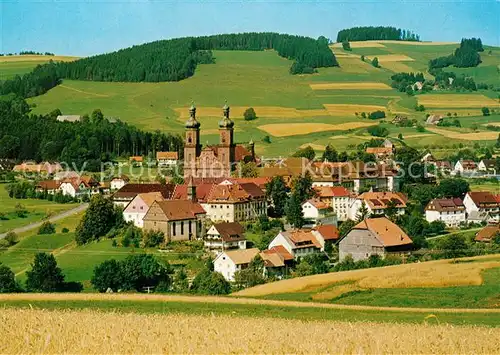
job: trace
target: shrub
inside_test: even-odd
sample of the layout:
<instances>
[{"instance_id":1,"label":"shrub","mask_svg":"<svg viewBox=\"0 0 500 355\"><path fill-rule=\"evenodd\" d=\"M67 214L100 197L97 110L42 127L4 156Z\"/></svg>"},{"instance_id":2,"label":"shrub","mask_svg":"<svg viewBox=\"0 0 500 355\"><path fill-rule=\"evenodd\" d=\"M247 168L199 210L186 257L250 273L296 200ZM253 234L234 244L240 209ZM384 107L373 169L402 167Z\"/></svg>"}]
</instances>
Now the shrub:
<instances>
[{"instance_id":1,"label":"shrub","mask_svg":"<svg viewBox=\"0 0 500 355\"><path fill-rule=\"evenodd\" d=\"M247 121L255 120L257 117L255 110L251 107L247 109L246 109L244 113L244 119Z\"/></svg>"},{"instance_id":2,"label":"shrub","mask_svg":"<svg viewBox=\"0 0 500 355\"><path fill-rule=\"evenodd\" d=\"M56 232L55 227L55 225L48 221L47 221L43 223L38 230L38 234L40 235L49 234L53 234Z\"/></svg>"},{"instance_id":3,"label":"shrub","mask_svg":"<svg viewBox=\"0 0 500 355\"><path fill-rule=\"evenodd\" d=\"M352 51L350 44L347 40L343 40L342 42L342 46L345 51Z\"/></svg>"},{"instance_id":4,"label":"shrub","mask_svg":"<svg viewBox=\"0 0 500 355\"><path fill-rule=\"evenodd\" d=\"M15 245L18 241L18 237L16 233L11 231L9 232L8 232L4 239L7 243L8 247L9 246Z\"/></svg>"},{"instance_id":5,"label":"shrub","mask_svg":"<svg viewBox=\"0 0 500 355\"><path fill-rule=\"evenodd\" d=\"M98 265L94 268L93 275L91 279L91 283L94 288L100 292L105 292L110 289L116 292L121 288L123 281L122 269L119 262L113 259L107 260Z\"/></svg>"},{"instance_id":6,"label":"shrub","mask_svg":"<svg viewBox=\"0 0 500 355\"><path fill-rule=\"evenodd\" d=\"M379 126L372 126L367 129L368 133L369 133L373 136L380 137L385 137L389 135L389 131L387 128Z\"/></svg>"},{"instance_id":7,"label":"shrub","mask_svg":"<svg viewBox=\"0 0 500 355\"><path fill-rule=\"evenodd\" d=\"M374 57L371 63L373 67L378 68L380 67L378 58L376 57Z\"/></svg>"},{"instance_id":8,"label":"shrub","mask_svg":"<svg viewBox=\"0 0 500 355\"><path fill-rule=\"evenodd\" d=\"M69 229L65 227L63 228L62 229L62 233L68 233L69 231Z\"/></svg>"},{"instance_id":9,"label":"shrub","mask_svg":"<svg viewBox=\"0 0 500 355\"><path fill-rule=\"evenodd\" d=\"M21 289L15 279L15 275L13 271L8 267L4 265L0 262L0 293L8 293L19 292Z\"/></svg>"},{"instance_id":10,"label":"shrub","mask_svg":"<svg viewBox=\"0 0 500 355\"><path fill-rule=\"evenodd\" d=\"M269 135L267 135L263 137L262 140L264 143L268 143L269 144L271 143L271 139Z\"/></svg>"},{"instance_id":11,"label":"shrub","mask_svg":"<svg viewBox=\"0 0 500 355\"><path fill-rule=\"evenodd\" d=\"M385 111L378 110L373 112L372 111L369 115L369 118L372 119L376 119L385 118L386 116Z\"/></svg>"},{"instance_id":12,"label":"shrub","mask_svg":"<svg viewBox=\"0 0 500 355\"><path fill-rule=\"evenodd\" d=\"M481 111L482 111L483 116L488 116L490 115L490 111L488 107L482 107Z\"/></svg>"},{"instance_id":13,"label":"shrub","mask_svg":"<svg viewBox=\"0 0 500 355\"><path fill-rule=\"evenodd\" d=\"M57 265L55 258L52 254L44 253L39 253L35 255L35 258L30 270L26 272L27 277L26 284L27 290L33 292L56 292L64 290L64 276L61 270Z\"/></svg>"}]
</instances>

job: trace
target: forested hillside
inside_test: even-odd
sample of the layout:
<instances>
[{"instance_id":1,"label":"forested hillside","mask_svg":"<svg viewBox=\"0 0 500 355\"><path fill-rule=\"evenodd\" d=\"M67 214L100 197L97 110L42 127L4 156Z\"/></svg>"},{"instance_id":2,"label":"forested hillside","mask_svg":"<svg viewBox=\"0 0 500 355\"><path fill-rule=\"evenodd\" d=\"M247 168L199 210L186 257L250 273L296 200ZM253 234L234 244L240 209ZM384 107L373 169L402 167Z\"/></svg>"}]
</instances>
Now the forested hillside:
<instances>
[{"instance_id":1,"label":"forested hillside","mask_svg":"<svg viewBox=\"0 0 500 355\"><path fill-rule=\"evenodd\" d=\"M56 111L46 116L29 114L29 106L25 101L12 95L0 98L0 157L24 160L38 160L61 161L81 167L86 162L86 169L92 171L99 171L101 162L110 160L119 155L146 155L150 152L157 151L177 151L182 154L183 142L181 136L168 134L145 132L122 122L110 123L99 110L94 111L90 117L84 117L81 122L58 122L55 118L60 112Z\"/></svg>"},{"instance_id":2,"label":"forested hillside","mask_svg":"<svg viewBox=\"0 0 500 355\"><path fill-rule=\"evenodd\" d=\"M484 51L481 39L477 38L466 39L464 38L461 42L460 47L456 49L454 53L448 56L445 56L434 59L429 62L429 70L447 67L452 65L458 68L475 67L481 63L481 59L479 53L480 52Z\"/></svg>"},{"instance_id":3,"label":"forested hillside","mask_svg":"<svg viewBox=\"0 0 500 355\"><path fill-rule=\"evenodd\" d=\"M274 33L244 33L242 34L229 34L199 37L191 37L158 41L136 46L111 53L81 59L75 62L51 63L37 67L32 73L3 82L0 86L0 94L14 93L26 98L40 95L58 84L61 79L121 82L149 82L178 81L193 76L197 64L213 62L212 49L260 51L273 48L281 56L295 61L290 70L291 74L309 73L313 72L314 68L338 66L337 60L328 46L328 41L324 36L316 40L308 37L296 36Z\"/></svg>"},{"instance_id":4,"label":"forested hillside","mask_svg":"<svg viewBox=\"0 0 500 355\"><path fill-rule=\"evenodd\" d=\"M414 41L419 41L421 37L409 30L403 30L393 27L387 27L381 26L377 27L371 26L365 26L363 27L355 27L339 31L337 37L337 42L350 41L382 40L391 40Z\"/></svg>"}]
</instances>

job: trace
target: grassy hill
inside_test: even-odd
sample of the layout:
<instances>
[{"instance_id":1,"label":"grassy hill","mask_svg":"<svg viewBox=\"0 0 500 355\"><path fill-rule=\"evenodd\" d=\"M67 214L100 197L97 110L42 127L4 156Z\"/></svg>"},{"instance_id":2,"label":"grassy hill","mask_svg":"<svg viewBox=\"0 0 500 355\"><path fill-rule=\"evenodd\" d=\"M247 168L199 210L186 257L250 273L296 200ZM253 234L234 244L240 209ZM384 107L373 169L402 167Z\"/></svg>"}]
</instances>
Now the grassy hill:
<instances>
[{"instance_id":1,"label":"grassy hill","mask_svg":"<svg viewBox=\"0 0 500 355\"><path fill-rule=\"evenodd\" d=\"M257 141L256 153L271 156L290 154L302 146L310 144L318 151L330 143L340 150L348 150L370 138L365 127L379 122L358 117L354 113L369 112L382 108L391 119L396 113L418 119L423 125L426 113L458 114L463 128L419 131L414 128L400 128L388 123L383 124L389 131L392 138L401 133L409 145L454 151L460 143L466 146L494 140L499 134L485 130L484 123L500 121L500 115L481 117L481 107L486 106L492 109L500 109L497 92L487 90L470 93L433 93L411 97L390 88L390 75L403 71L426 71L428 60L451 53L459 44L441 43L381 41L352 42L352 51L346 53L338 44L331 46L341 67L321 68L316 75L290 75L289 71L292 61L279 57L275 51L214 51L215 64L199 64L194 76L179 82L147 83L119 83L64 80L62 84L43 95L29 100L34 105L34 113L47 113L58 107L65 114L86 114L99 107L107 116L116 117L145 129L182 133L190 101L195 101L202 126L202 141L215 142L217 138L217 122L221 114L220 108L226 99L232 108L232 115L236 122L236 138L238 142ZM477 81L500 86L497 64L500 60L500 48L486 47L481 56L483 62L476 68L448 68L456 72L472 76ZM243 109L253 106L259 118L251 123L242 119ZM374 68L367 60L378 56L381 68ZM428 106L426 112L416 112L413 107L418 103ZM265 135L271 135L271 145L260 141ZM472 130L477 125L477 132Z\"/></svg>"},{"instance_id":2,"label":"grassy hill","mask_svg":"<svg viewBox=\"0 0 500 355\"><path fill-rule=\"evenodd\" d=\"M454 260L444 260L341 272L301 277L262 285L240 291L234 296L254 297L294 301L319 302L353 305L365 305L387 307L469 308L500 308L500 255L485 256Z\"/></svg>"},{"instance_id":3,"label":"grassy hill","mask_svg":"<svg viewBox=\"0 0 500 355\"><path fill-rule=\"evenodd\" d=\"M29 72L38 65L45 64L51 60L56 62L61 61L73 61L78 59L78 57L66 56L29 55L16 55L12 56L0 56L0 80L12 79L16 75L21 75L25 74Z\"/></svg>"}]
</instances>

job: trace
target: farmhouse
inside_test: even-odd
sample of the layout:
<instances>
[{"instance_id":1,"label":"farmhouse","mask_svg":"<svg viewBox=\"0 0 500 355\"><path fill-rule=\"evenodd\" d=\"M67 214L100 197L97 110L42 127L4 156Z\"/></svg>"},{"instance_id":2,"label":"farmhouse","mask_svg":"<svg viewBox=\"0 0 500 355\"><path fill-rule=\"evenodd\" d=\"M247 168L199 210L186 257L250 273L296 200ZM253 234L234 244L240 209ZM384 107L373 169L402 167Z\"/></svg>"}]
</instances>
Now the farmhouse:
<instances>
[{"instance_id":1,"label":"farmhouse","mask_svg":"<svg viewBox=\"0 0 500 355\"><path fill-rule=\"evenodd\" d=\"M456 228L462 223L466 221L466 214L465 207L462 200L458 198L451 199L435 199L429 202L425 209L425 217L428 222L441 221L445 223L447 227Z\"/></svg>"},{"instance_id":2,"label":"farmhouse","mask_svg":"<svg viewBox=\"0 0 500 355\"><path fill-rule=\"evenodd\" d=\"M384 160L392 157L394 152L393 153L393 148L381 147L367 147L366 149L366 153L369 154L374 154L378 161L379 160Z\"/></svg>"},{"instance_id":3,"label":"farmhouse","mask_svg":"<svg viewBox=\"0 0 500 355\"><path fill-rule=\"evenodd\" d=\"M496 160L494 159L483 159L478 163L477 168L479 171L492 172L490 173L496 174L497 167Z\"/></svg>"},{"instance_id":4,"label":"farmhouse","mask_svg":"<svg viewBox=\"0 0 500 355\"><path fill-rule=\"evenodd\" d=\"M471 160L459 160L461 161L457 161L454 167L454 172L459 173L467 173L474 172L477 170L477 166L475 162Z\"/></svg>"},{"instance_id":5,"label":"farmhouse","mask_svg":"<svg viewBox=\"0 0 500 355\"><path fill-rule=\"evenodd\" d=\"M79 178L65 179L60 184L59 191L64 195L68 195L74 197L85 195L90 195L99 193L100 184L93 177L83 176Z\"/></svg>"},{"instance_id":6,"label":"farmhouse","mask_svg":"<svg viewBox=\"0 0 500 355\"><path fill-rule=\"evenodd\" d=\"M401 228L383 216L382 218L369 218L357 224L339 243L339 259L343 260L349 255L356 261L367 259L372 255L378 255L382 257L389 253L403 253L411 250L413 246L413 242Z\"/></svg>"},{"instance_id":7,"label":"farmhouse","mask_svg":"<svg viewBox=\"0 0 500 355\"><path fill-rule=\"evenodd\" d=\"M243 270L247 268L252 260L259 254L259 249L255 248L250 249L240 249L225 251L219 254L214 261L214 271L222 274L224 278L228 281L234 281L234 276L237 271Z\"/></svg>"},{"instance_id":8,"label":"farmhouse","mask_svg":"<svg viewBox=\"0 0 500 355\"><path fill-rule=\"evenodd\" d=\"M246 249L246 239L244 235L244 230L242 225L236 222L223 222L221 223L217 223L211 226L204 239L204 244L205 248L215 252L220 252L232 249Z\"/></svg>"},{"instance_id":9,"label":"farmhouse","mask_svg":"<svg viewBox=\"0 0 500 355\"><path fill-rule=\"evenodd\" d=\"M113 194L112 199L115 204L119 206L125 207L139 194L143 193L156 192L160 192L164 199L171 199L175 186L176 185L166 184L165 185L157 183L141 184L130 183L125 185Z\"/></svg>"},{"instance_id":10,"label":"farmhouse","mask_svg":"<svg viewBox=\"0 0 500 355\"><path fill-rule=\"evenodd\" d=\"M247 162L256 160L253 141L247 147L234 143L234 123L229 116L230 108L226 104L223 108L223 117L219 122L219 134L220 142L218 145L202 147L200 140L200 124L196 119L196 109L193 104L190 109L190 117L186 123L184 155L184 179L191 177L206 177L221 178L230 177L236 163L243 161Z\"/></svg>"},{"instance_id":11,"label":"farmhouse","mask_svg":"<svg viewBox=\"0 0 500 355\"><path fill-rule=\"evenodd\" d=\"M177 165L178 161L178 152L157 152L156 154L156 158L158 167L174 167Z\"/></svg>"},{"instance_id":12,"label":"farmhouse","mask_svg":"<svg viewBox=\"0 0 500 355\"><path fill-rule=\"evenodd\" d=\"M500 235L500 226L499 224L495 224L493 225L489 225L485 227L478 232L475 237L475 240L478 242L491 243L494 239L496 237Z\"/></svg>"},{"instance_id":13,"label":"farmhouse","mask_svg":"<svg viewBox=\"0 0 500 355\"><path fill-rule=\"evenodd\" d=\"M473 191L475 192L468 192L465 197L463 201L467 213L467 217L470 221L472 215L476 220L476 216L480 216L483 221L490 219L497 221L499 220L499 209L500 205L498 197L489 192Z\"/></svg>"},{"instance_id":14,"label":"farmhouse","mask_svg":"<svg viewBox=\"0 0 500 355\"><path fill-rule=\"evenodd\" d=\"M427 121L426 119L426 124L429 125L436 125L442 121L443 120L443 116L441 115L434 115L436 114L428 116Z\"/></svg>"},{"instance_id":15,"label":"farmhouse","mask_svg":"<svg viewBox=\"0 0 500 355\"><path fill-rule=\"evenodd\" d=\"M154 201L143 219L144 230L151 230L163 232L167 241L180 241L191 240L204 237L204 223L206 212L199 203L188 200L166 200L164 201Z\"/></svg>"},{"instance_id":16,"label":"farmhouse","mask_svg":"<svg viewBox=\"0 0 500 355\"><path fill-rule=\"evenodd\" d=\"M128 183L129 183L130 179L126 175L122 175L118 177L114 177L110 182L110 189L114 191L121 189L124 186Z\"/></svg>"},{"instance_id":17,"label":"farmhouse","mask_svg":"<svg viewBox=\"0 0 500 355\"><path fill-rule=\"evenodd\" d=\"M260 176L266 178L271 179L275 176L281 176L286 184L290 186L291 182L294 177L301 176L306 170L310 163L309 159L302 157L290 157L285 159L280 159L273 163L263 167L260 172Z\"/></svg>"},{"instance_id":18,"label":"farmhouse","mask_svg":"<svg viewBox=\"0 0 500 355\"><path fill-rule=\"evenodd\" d=\"M348 219L348 210L350 195L349 191L345 187L341 186L335 186L331 187L327 186L320 186L315 188L316 195L319 200L324 203L331 207L333 211L336 215L339 221L344 221Z\"/></svg>"},{"instance_id":19,"label":"farmhouse","mask_svg":"<svg viewBox=\"0 0 500 355\"><path fill-rule=\"evenodd\" d=\"M142 156L130 156L129 158L129 162L132 166L139 167L137 166L142 166L144 160Z\"/></svg>"},{"instance_id":20,"label":"farmhouse","mask_svg":"<svg viewBox=\"0 0 500 355\"><path fill-rule=\"evenodd\" d=\"M303 256L320 252L323 247L312 230L303 230L281 231L271 242L268 249L272 249L274 247L282 247L296 259Z\"/></svg>"},{"instance_id":21,"label":"farmhouse","mask_svg":"<svg viewBox=\"0 0 500 355\"><path fill-rule=\"evenodd\" d=\"M389 208L392 208L394 213L398 215L401 215L405 213L407 199L405 195L401 193L389 192L366 192L355 198L350 200L349 211L348 215L350 219L355 220L358 213L363 204L367 207L368 213L372 216L382 216L386 215Z\"/></svg>"},{"instance_id":22,"label":"farmhouse","mask_svg":"<svg viewBox=\"0 0 500 355\"><path fill-rule=\"evenodd\" d=\"M332 208L325 203L316 198L314 198L306 201L302 204L302 208L303 216L307 223L313 226L326 222L325 220L331 215L333 218Z\"/></svg>"},{"instance_id":23,"label":"farmhouse","mask_svg":"<svg viewBox=\"0 0 500 355\"><path fill-rule=\"evenodd\" d=\"M56 118L57 121L62 122L78 122L81 120L81 116L79 115L58 115Z\"/></svg>"},{"instance_id":24,"label":"farmhouse","mask_svg":"<svg viewBox=\"0 0 500 355\"><path fill-rule=\"evenodd\" d=\"M35 188L36 193L37 192L46 192L49 194L55 194L60 191L59 190L61 183L60 181L56 180L42 180L44 181L39 181Z\"/></svg>"},{"instance_id":25,"label":"farmhouse","mask_svg":"<svg viewBox=\"0 0 500 355\"><path fill-rule=\"evenodd\" d=\"M163 195L159 192L151 192L149 193L144 193L136 195L134 199L127 205L123 212L123 217L126 222L132 222L135 226L139 228L143 228L144 224L143 219L151 206L155 201L164 201Z\"/></svg>"}]
</instances>

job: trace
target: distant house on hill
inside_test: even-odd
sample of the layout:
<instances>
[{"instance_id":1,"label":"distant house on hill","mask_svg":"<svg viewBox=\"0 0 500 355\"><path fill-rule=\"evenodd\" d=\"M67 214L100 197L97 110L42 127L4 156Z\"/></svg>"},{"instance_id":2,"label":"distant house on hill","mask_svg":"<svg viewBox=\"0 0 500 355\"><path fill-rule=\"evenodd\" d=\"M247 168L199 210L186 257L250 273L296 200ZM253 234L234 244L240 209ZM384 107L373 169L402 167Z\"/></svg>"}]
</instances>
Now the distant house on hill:
<instances>
[{"instance_id":1,"label":"distant house on hill","mask_svg":"<svg viewBox=\"0 0 500 355\"><path fill-rule=\"evenodd\" d=\"M234 281L234 276L236 272L246 269L249 265L252 260L260 253L258 248L254 248L250 249L238 249L227 251L222 252L215 258L214 263L214 271L222 274L224 278L228 281Z\"/></svg>"},{"instance_id":2,"label":"distant house on hill","mask_svg":"<svg viewBox=\"0 0 500 355\"><path fill-rule=\"evenodd\" d=\"M120 189L127 184L130 180L127 175L120 175L122 176L115 177L111 179L110 184L110 189L113 190L118 190Z\"/></svg>"},{"instance_id":3,"label":"distant house on hill","mask_svg":"<svg viewBox=\"0 0 500 355\"><path fill-rule=\"evenodd\" d=\"M437 115L433 114L435 115L431 115L427 118L426 123L428 125L436 125L443 120L443 116L441 115Z\"/></svg>"},{"instance_id":4,"label":"distant house on hill","mask_svg":"<svg viewBox=\"0 0 500 355\"><path fill-rule=\"evenodd\" d=\"M133 166L142 166L144 160L142 156L130 156L129 161L129 163Z\"/></svg>"},{"instance_id":5,"label":"distant house on hill","mask_svg":"<svg viewBox=\"0 0 500 355\"><path fill-rule=\"evenodd\" d=\"M79 115L61 115L57 116L56 120L60 122L78 122L81 120L81 116Z\"/></svg>"},{"instance_id":6,"label":"distant house on hill","mask_svg":"<svg viewBox=\"0 0 500 355\"><path fill-rule=\"evenodd\" d=\"M388 253L405 253L409 251L413 248L413 243L409 236L398 226L385 217L380 218L369 218L357 224L339 243L339 259L343 260L349 255L356 261L367 259L372 255L378 255L383 257Z\"/></svg>"}]
</instances>

